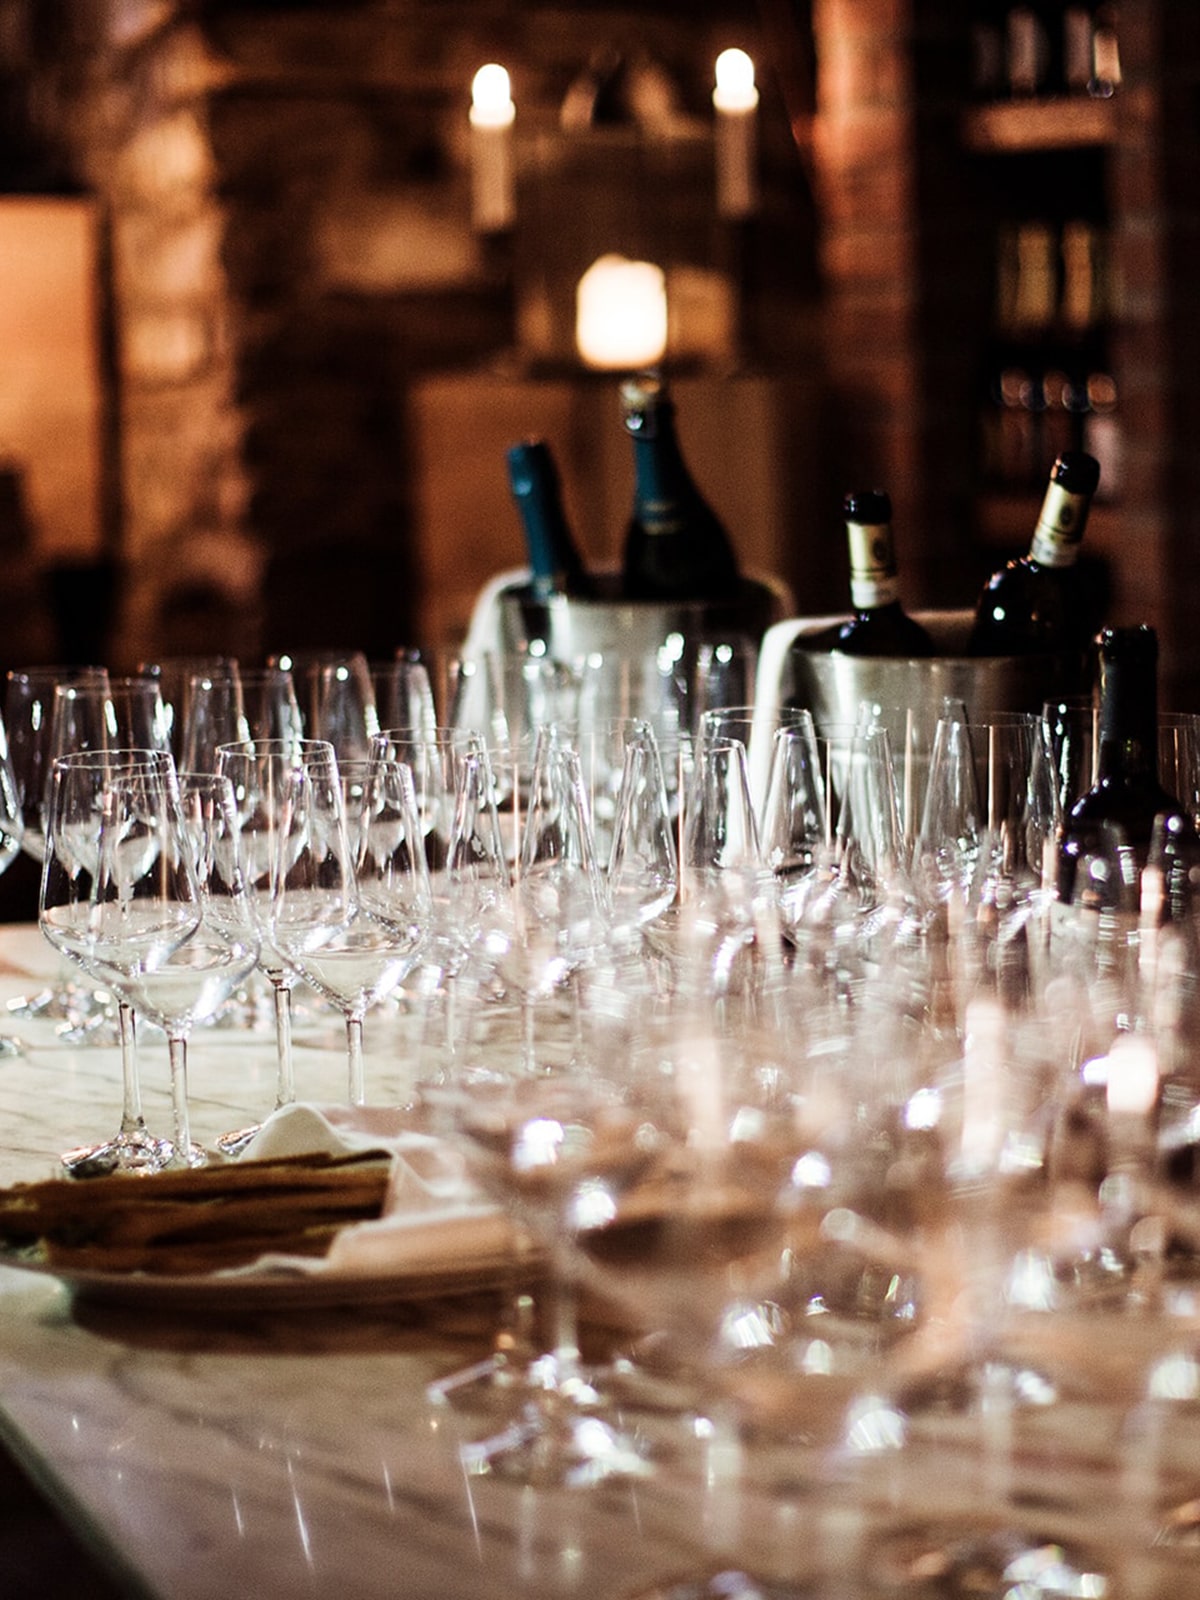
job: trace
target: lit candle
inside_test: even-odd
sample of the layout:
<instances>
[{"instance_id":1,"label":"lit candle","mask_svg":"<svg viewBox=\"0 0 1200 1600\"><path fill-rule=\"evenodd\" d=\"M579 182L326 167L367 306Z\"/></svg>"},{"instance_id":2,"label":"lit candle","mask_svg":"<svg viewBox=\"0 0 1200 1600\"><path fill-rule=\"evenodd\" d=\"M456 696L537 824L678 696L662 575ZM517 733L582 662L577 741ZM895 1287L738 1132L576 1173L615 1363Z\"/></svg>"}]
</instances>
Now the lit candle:
<instances>
[{"instance_id":1,"label":"lit candle","mask_svg":"<svg viewBox=\"0 0 1200 1600\"><path fill-rule=\"evenodd\" d=\"M729 220L741 220L753 215L757 205L756 158L756 115L759 97L755 82L754 63L747 53L739 49L726 49L717 56L715 71L716 84L713 94L713 103L717 114L715 140L718 215Z\"/></svg>"},{"instance_id":2,"label":"lit candle","mask_svg":"<svg viewBox=\"0 0 1200 1600\"><path fill-rule=\"evenodd\" d=\"M655 365L664 356L667 340L667 302L665 276L661 268L649 262L632 261L616 254L599 258L581 277L577 289L576 344L582 359L589 366L605 370L632 370Z\"/></svg>"},{"instance_id":3,"label":"lit candle","mask_svg":"<svg viewBox=\"0 0 1200 1600\"><path fill-rule=\"evenodd\" d=\"M503 66L491 63L481 67L473 77L470 113L472 176L472 215L475 228L484 233L503 231L511 227L515 218L515 193L512 132L516 109L511 97L509 74Z\"/></svg>"}]
</instances>

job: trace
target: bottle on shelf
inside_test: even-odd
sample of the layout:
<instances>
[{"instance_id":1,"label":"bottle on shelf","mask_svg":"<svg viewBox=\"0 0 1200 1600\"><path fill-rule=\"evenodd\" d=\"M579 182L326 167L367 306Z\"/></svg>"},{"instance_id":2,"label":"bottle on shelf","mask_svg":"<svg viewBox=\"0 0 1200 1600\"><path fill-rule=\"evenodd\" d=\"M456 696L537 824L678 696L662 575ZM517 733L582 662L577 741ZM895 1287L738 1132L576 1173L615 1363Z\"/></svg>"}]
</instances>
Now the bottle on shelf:
<instances>
[{"instance_id":1,"label":"bottle on shelf","mask_svg":"<svg viewBox=\"0 0 1200 1600\"><path fill-rule=\"evenodd\" d=\"M675 425L675 408L664 379L656 372L646 372L626 380L620 387L624 424L633 442L635 475L634 502L625 537L622 572L622 593L628 599L668 601L731 600L739 582L738 566L728 532L697 486L682 452Z\"/></svg>"},{"instance_id":2,"label":"bottle on shelf","mask_svg":"<svg viewBox=\"0 0 1200 1600\"><path fill-rule=\"evenodd\" d=\"M1006 50L1008 91L1013 98L1023 99L1047 94L1051 90L1053 67L1053 35L1048 23L1045 5L1022 1L1009 6L1006 18Z\"/></svg>"},{"instance_id":3,"label":"bottle on shelf","mask_svg":"<svg viewBox=\"0 0 1200 1600\"><path fill-rule=\"evenodd\" d=\"M1063 88L1067 94L1075 96L1089 95L1094 73L1094 21L1092 8L1089 4L1068 3L1062 11L1062 44Z\"/></svg>"},{"instance_id":4,"label":"bottle on shelf","mask_svg":"<svg viewBox=\"0 0 1200 1600\"><path fill-rule=\"evenodd\" d=\"M1142 626L1103 629L1097 639L1100 679L1100 701L1095 783L1071 808L1064 824L1059 867L1059 898L1070 902L1079 859L1103 841L1106 830L1117 830L1117 837L1130 852L1139 871L1145 864L1157 816L1182 816L1182 804L1162 787L1158 774L1157 637L1152 627Z\"/></svg>"},{"instance_id":5,"label":"bottle on shelf","mask_svg":"<svg viewBox=\"0 0 1200 1600\"><path fill-rule=\"evenodd\" d=\"M509 484L524 530L531 575L530 586L535 598L544 602L559 594L581 599L592 595L595 589L574 539L563 506L560 479L549 443L539 437L510 447L507 453Z\"/></svg>"},{"instance_id":6,"label":"bottle on shelf","mask_svg":"<svg viewBox=\"0 0 1200 1600\"><path fill-rule=\"evenodd\" d=\"M855 656L918 658L934 654L934 644L925 629L904 611L899 594L890 498L884 491L856 491L845 496L844 509L850 558L853 617L834 631L827 644L831 650Z\"/></svg>"},{"instance_id":7,"label":"bottle on shelf","mask_svg":"<svg viewBox=\"0 0 1200 1600\"><path fill-rule=\"evenodd\" d=\"M1028 554L1007 563L988 580L980 594L967 652L973 656L1071 655L1084 649L1093 631L1076 573L1076 559L1100 473L1096 459L1085 452L1073 451L1060 455L1054 463Z\"/></svg>"}]
</instances>

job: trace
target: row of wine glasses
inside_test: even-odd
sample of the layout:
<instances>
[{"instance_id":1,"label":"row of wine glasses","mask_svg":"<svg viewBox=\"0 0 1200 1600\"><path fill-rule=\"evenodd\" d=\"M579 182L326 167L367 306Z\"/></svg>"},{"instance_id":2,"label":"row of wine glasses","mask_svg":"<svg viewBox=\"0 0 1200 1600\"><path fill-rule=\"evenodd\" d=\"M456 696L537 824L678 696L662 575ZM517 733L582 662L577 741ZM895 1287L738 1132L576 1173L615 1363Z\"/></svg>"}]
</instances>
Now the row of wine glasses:
<instances>
[{"instance_id":1,"label":"row of wine glasses","mask_svg":"<svg viewBox=\"0 0 1200 1600\"><path fill-rule=\"evenodd\" d=\"M868 718L843 741L800 724L774 730L772 753L797 835L792 878L817 877L789 928L764 803L755 807L746 745L715 730L696 744L681 814L672 819L660 764L652 786L655 835L677 848L678 863L631 941L612 879L571 833L590 824L587 784L568 729L543 729L534 759L510 912L524 956L493 934L474 948L501 988L546 1017L547 1039L524 1033L524 1048L473 1050L423 1090L437 1126L459 1143L479 1180L545 1248L558 1290L581 1282L620 1309L640 1336L618 1375L582 1368L569 1310L558 1318L553 1362L517 1400L510 1424L463 1446L467 1468L575 1484L651 1473L662 1438L629 1401L629 1377L683 1381L692 1415L778 1434L815 1465L814 1483L890 1502L897 1468L872 1464L916 1457L937 1417L962 1416L1001 1482L1023 1414L1068 1402L1095 1381L1075 1343L1074 1318L1091 1319L1102 1340L1135 1325L1139 1356L1121 1366L1121 1400L1132 1409L1172 1384L1192 1325L1170 1312L1169 1277L1192 1268L1164 1244L1189 1202L1165 1184L1160 1132L1191 1124L1199 1090L1181 1044L1196 991L1194 845L1165 824L1150 854L1158 908L1122 894L1122 840L1087 874L1093 896L1056 906L1051 869L1060 802L1039 718L974 724L947 706L913 840L908 842L886 742ZM870 1560L899 1571L904 1548L931 1572L992 1574L1002 1593L1047 1565L1046 1524L1000 1494L986 1525L900 1526ZM1103 1593L1104 1564L1065 1545L1054 1554L1053 1593ZM717 1593L699 1573L666 1594ZM668 952L669 980L644 956L647 946ZM530 844L540 828L553 841L541 866ZM626 764L637 769L638 737L626 743Z\"/></svg>"}]
</instances>

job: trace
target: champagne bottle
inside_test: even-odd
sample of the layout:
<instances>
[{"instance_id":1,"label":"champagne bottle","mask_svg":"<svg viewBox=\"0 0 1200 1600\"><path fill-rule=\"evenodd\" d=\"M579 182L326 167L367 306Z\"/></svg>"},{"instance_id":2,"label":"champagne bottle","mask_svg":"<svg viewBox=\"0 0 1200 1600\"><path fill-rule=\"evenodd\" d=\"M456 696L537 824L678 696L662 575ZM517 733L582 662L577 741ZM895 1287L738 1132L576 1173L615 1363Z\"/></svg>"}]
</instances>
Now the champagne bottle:
<instances>
[{"instance_id":1,"label":"champagne bottle","mask_svg":"<svg viewBox=\"0 0 1200 1600\"><path fill-rule=\"evenodd\" d=\"M531 571L531 591L540 602L562 593L575 598L591 596L593 586L570 529L563 506L558 471L548 443L542 439L532 439L510 447L507 458L510 487L522 521Z\"/></svg>"},{"instance_id":2,"label":"champagne bottle","mask_svg":"<svg viewBox=\"0 0 1200 1600\"><path fill-rule=\"evenodd\" d=\"M851 566L851 594L855 615L837 630L829 644L832 650L856 656L927 657L935 652L928 632L906 613L899 598L897 569L891 525L892 511L889 495L878 490L853 492L845 496L844 507Z\"/></svg>"},{"instance_id":3,"label":"champagne bottle","mask_svg":"<svg viewBox=\"0 0 1200 1600\"><path fill-rule=\"evenodd\" d=\"M633 441L635 472L634 502L626 533L623 558L622 587L626 599L681 600L733 599L739 583L737 563L727 530L697 487L681 450L676 431L674 406L662 377L646 372L626 381L620 389L625 426Z\"/></svg>"},{"instance_id":4,"label":"champagne bottle","mask_svg":"<svg viewBox=\"0 0 1200 1600\"><path fill-rule=\"evenodd\" d=\"M1016 656L1082 652L1092 631L1074 566L1100 472L1095 458L1083 452L1065 452L1055 460L1029 553L1006 564L986 582L978 601L967 653L976 656Z\"/></svg>"},{"instance_id":5,"label":"champagne bottle","mask_svg":"<svg viewBox=\"0 0 1200 1600\"><path fill-rule=\"evenodd\" d=\"M1100 672L1100 707L1095 784L1074 804L1065 822L1060 856L1059 899L1069 902L1079 858L1097 845L1106 827L1116 827L1140 869L1145 863L1157 815L1182 816L1181 802L1164 790L1158 776L1157 637L1152 627L1143 626L1103 629L1097 638Z\"/></svg>"}]
</instances>

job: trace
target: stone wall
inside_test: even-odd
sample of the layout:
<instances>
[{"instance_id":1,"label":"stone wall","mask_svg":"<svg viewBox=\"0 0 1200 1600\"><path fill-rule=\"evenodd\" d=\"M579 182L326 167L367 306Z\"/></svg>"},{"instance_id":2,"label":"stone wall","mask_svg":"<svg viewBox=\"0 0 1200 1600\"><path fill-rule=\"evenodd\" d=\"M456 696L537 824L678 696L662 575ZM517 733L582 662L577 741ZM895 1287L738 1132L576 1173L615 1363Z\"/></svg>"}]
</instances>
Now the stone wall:
<instances>
[{"instance_id":1,"label":"stone wall","mask_svg":"<svg viewBox=\"0 0 1200 1600\"><path fill-rule=\"evenodd\" d=\"M514 362L514 239L479 239L470 228L467 96L474 68L491 57L510 63L524 145L554 127L565 90L598 46L636 42L667 64L692 115L709 118L712 60L723 43L756 44L754 27L735 4L659 5L653 15L604 5L563 8L421 0L272 4L262 0L54 0L71 21L45 71L56 90L81 181L103 198L110 224L119 596L109 657L118 663L219 649L243 654L351 643L379 656L421 638L420 600L411 582L412 477L405 397L420 375ZM791 207L798 174L783 107L764 94L764 168L778 173L776 217L763 221L759 256L773 264L763 295L779 350L802 325L812 283L796 233L811 220Z\"/></svg>"}]
</instances>

